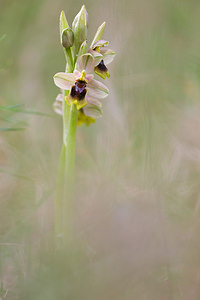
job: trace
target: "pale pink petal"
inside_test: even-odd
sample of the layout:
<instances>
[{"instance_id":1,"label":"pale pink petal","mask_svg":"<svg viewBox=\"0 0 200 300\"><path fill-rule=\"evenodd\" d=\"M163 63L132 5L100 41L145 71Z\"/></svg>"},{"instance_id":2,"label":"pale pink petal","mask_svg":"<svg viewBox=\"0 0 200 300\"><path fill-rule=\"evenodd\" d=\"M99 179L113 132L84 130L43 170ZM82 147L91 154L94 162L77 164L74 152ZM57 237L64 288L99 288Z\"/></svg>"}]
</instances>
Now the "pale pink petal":
<instances>
[{"instance_id":1,"label":"pale pink petal","mask_svg":"<svg viewBox=\"0 0 200 300\"><path fill-rule=\"evenodd\" d=\"M56 98L56 101L61 102L63 101L63 94L58 94Z\"/></svg>"},{"instance_id":2,"label":"pale pink petal","mask_svg":"<svg viewBox=\"0 0 200 300\"><path fill-rule=\"evenodd\" d=\"M107 97L109 93L109 91L107 87L102 83L94 79L92 80L87 84L88 96L89 96L93 98L101 99Z\"/></svg>"},{"instance_id":3,"label":"pale pink petal","mask_svg":"<svg viewBox=\"0 0 200 300\"><path fill-rule=\"evenodd\" d=\"M102 49L100 50L102 55L103 55L103 60L105 65L109 64L110 63L111 63L115 56L115 52L113 50L109 49Z\"/></svg>"},{"instance_id":4,"label":"pale pink petal","mask_svg":"<svg viewBox=\"0 0 200 300\"><path fill-rule=\"evenodd\" d=\"M101 107L102 107L102 103L98 100L87 95L87 102L94 105Z\"/></svg>"},{"instance_id":5,"label":"pale pink petal","mask_svg":"<svg viewBox=\"0 0 200 300\"><path fill-rule=\"evenodd\" d=\"M54 75L54 79L55 85L62 89L66 90L70 90L72 85L74 84L76 79L73 73L67 73L61 72L59 73L58 73Z\"/></svg>"},{"instance_id":6,"label":"pale pink petal","mask_svg":"<svg viewBox=\"0 0 200 300\"><path fill-rule=\"evenodd\" d=\"M53 104L53 108L56 113L60 115L64 114L63 113L62 107L62 103L58 102L55 101Z\"/></svg>"},{"instance_id":7,"label":"pale pink petal","mask_svg":"<svg viewBox=\"0 0 200 300\"><path fill-rule=\"evenodd\" d=\"M56 98L56 100L53 104L53 106L54 110L57 114L62 115L62 106L63 96L62 94L58 94Z\"/></svg>"},{"instance_id":8,"label":"pale pink petal","mask_svg":"<svg viewBox=\"0 0 200 300\"><path fill-rule=\"evenodd\" d=\"M94 77L94 75L92 74L86 74L85 79L88 81L86 82L90 82Z\"/></svg>"},{"instance_id":9,"label":"pale pink petal","mask_svg":"<svg viewBox=\"0 0 200 300\"><path fill-rule=\"evenodd\" d=\"M92 47L92 48L101 47L107 46L109 43L109 42L104 40L100 40L95 43L94 44Z\"/></svg>"},{"instance_id":10,"label":"pale pink petal","mask_svg":"<svg viewBox=\"0 0 200 300\"><path fill-rule=\"evenodd\" d=\"M79 79L81 76L82 75L81 72L77 71L76 69L74 72L75 73L73 73L76 79Z\"/></svg>"},{"instance_id":11,"label":"pale pink petal","mask_svg":"<svg viewBox=\"0 0 200 300\"><path fill-rule=\"evenodd\" d=\"M81 55L78 59L78 69L81 73L84 69L88 74L91 73L93 71L95 63L94 60L93 56L91 54L87 53L88 54Z\"/></svg>"},{"instance_id":12,"label":"pale pink petal","mask_svg":"<svg viewBox=\"0 0 200 300\"><path fill-rule=\"evenodd\" d=\"M98 106L92 105L88 103L87 105L83 107L84 114L90 117L94 118L98 118L102 116L102 111L100 107Z\"/></svg>"}]
</instances>

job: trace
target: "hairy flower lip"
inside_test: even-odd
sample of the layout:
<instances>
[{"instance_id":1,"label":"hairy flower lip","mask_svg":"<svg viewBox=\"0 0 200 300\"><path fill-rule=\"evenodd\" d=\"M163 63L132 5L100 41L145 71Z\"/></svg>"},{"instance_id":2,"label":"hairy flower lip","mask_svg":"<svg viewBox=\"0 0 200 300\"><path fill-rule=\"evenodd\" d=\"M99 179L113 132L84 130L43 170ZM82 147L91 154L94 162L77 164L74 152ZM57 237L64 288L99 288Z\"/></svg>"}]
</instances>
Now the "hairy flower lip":
<instances>
[{"instance_id":1,"label":"hairy flower lip","mask_svg":"<svg viewBox=\"0 0 200 300\"><path fill-rule=\"evenodd\" d=\"M80 101L84 99L86 95L87 91L86 87L87 83L86 81L80 80L76 80L75 84L76 85L72 86L70 94L71 97Z\"/></svg>"},{"instance_id":2,"label":"hairy flower lip","mask_svg":"<svg viewBox=\"0 0 200 300\"><path fill-rule=\"evenodd\" d=\"M97 66L96 65L94 70L95 72L95 73L104 79L106 79L107 76L109 79L110 75L110 74L107 67L105 65L103 60L101 60L101 61Z\"/></svg>"},{"instance_id":3,"label":"hairy flower lip","mask_svg":"<svg viewBox=\"0 0 200 300\"><path fill-rule=\"evenodd\" d=\"M103 60L101 60L101 61L98 65L99 70L103 72L107 72L108 70L106 66L105 65Z\"/></svg>"}]
</instances>

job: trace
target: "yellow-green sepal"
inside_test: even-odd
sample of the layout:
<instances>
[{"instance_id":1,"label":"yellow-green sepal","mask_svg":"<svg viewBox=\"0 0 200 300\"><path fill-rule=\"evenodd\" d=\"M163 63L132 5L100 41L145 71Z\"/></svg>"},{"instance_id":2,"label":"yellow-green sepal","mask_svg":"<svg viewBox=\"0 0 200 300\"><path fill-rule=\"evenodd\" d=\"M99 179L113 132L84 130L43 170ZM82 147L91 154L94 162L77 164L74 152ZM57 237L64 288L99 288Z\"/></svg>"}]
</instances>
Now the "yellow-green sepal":
<instances>
[{"instance_id":1,"label":"yellow-green sepal","mask_svg":"<svg viewBox=\"0 0 200 300\"><path fill-rule=\"evenodd\" d=\"M106 22L103 22L98 28L93 40L90 47L91 49L95 43L99 40L101 40L102 37L105 29Z\"/></svg>"},{"instance_id":2,"label":"yellow-green sepal","mask_svg":"<svg viewBox=\"0 0 200 300\"><path fill-rule=\"evenodd\" d=\"M62 43L62 39L63 31L68 28L69 28L69 25L65 15L64 11L61 11L60 18L60 35L61 45Z\"/></svg>"}]
</instances>

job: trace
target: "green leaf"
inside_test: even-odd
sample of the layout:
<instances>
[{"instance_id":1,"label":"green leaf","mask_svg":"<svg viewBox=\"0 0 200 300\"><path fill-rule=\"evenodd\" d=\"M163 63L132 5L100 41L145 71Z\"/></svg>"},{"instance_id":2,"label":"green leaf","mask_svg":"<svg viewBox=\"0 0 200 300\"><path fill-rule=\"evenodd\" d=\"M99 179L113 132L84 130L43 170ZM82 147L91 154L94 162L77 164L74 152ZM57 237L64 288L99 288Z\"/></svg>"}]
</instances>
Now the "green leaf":
<instances>
[{"instance_id":1,"label":"green leaf","mask_svg":"<svg viewBox=\"0 0 200 300\"><path fill-rule=\"evenodd\" d=\"M54 115L49 114L41 112L29 110L22 109L20 108L24 106L23 104L18 104L20 105L7 106L9 107L4 106L0 106L0 110L10 111L14 112L18 112L28 114L38 115L39 116L54 117Z\"/></svg>"},{"instance_id":2,"label":"green leaf","mask_svg":"<svg viewBox=\"0 0 200 300\"><path fill-rule=\"evenodd\" d=\"M33 181L33 179L29 177L15 173L8 171L2 168L0 168L0 173L2 173L7 174L7 175L16 177L22 179L26 180Z\"/></svg>"},{"instance_id":3,"label":"green leaf","mask_svg":"<svg viewBox=\"0 0 200 300\"><path fill-rule=\"evenodd\" d=\"M17 128L11 127L2 127L1 129L0 127L0 131L19 131L24 130L27 128L23 128L15 127Z\"/></svg>"},{"instance_id":4,"label":"green leaf","mask_svg":"<svg viewBox=\"0 0 200 300\"><path fill-rule=\"evenodd\" d=\"M3 110L15 110L17 108L22 107L25 105L23 104L17 104L19 105L7 106L8 107L4 106L0 106L0 109Z\"/></svg>"}]
</instances>

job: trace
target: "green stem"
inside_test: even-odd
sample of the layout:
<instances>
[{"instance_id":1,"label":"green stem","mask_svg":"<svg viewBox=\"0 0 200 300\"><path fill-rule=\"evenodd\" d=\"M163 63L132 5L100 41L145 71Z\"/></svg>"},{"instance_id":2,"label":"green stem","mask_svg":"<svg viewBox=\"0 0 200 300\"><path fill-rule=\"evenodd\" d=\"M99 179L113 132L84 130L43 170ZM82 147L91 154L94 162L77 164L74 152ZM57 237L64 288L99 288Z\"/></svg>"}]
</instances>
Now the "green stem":
<instances>
[{"instance_id":1,"label":"green stem","mask_svg":"<svg viewBox=\"0 0 200 300\"><path fill-rule=\"evenodd\" d=\"M68 95L69 91L63 91L63 143L61 152L60 157L58 173L57 187L56 196L56 219L55 221L56 237L63 241L68 241L71 239L72 229L73 199L74 170L75 160L75 152L76 132L77 126L78 112L74 104L70 106L66 104L65 97ZM74 69L73 57L72 56L71 49L64 49L66 59L67 63L66 68L66 72L72 73Z\"/></svg>"},{"instance_id":2,"label":"green stem","mask_svg":"<svg viewBox=\"0 0 200 300\"><path fill-rule=\"evenodd\" d=\"M75 158L75 148L76 134L77 124L78 112L75 105L68 106L64 98L68 95L68 91L64 91L63 94L63 143L60 158L59 164L57 185L56 200L56 237L59 238L63 237L68 240L71 238L72 226L73 221L72 220L73 200L72 202L73 196L74 172Z\"/></svg>"},{"instance_id":3,"label":"green stem","mask_svg":"<svg viewBox=\"0 0 200 300\"><path fill-rule=\"evenodd\" d=\"M74 177L75 155L76 134L77 124L78 112L75 105L68 106L65 101L64 107L65 111L63 115L64 131L63 138L63 142L65 149L65 164L64 183L65 181L64 187L63 212L63 233L65 238L69 239L72 232L72 227L73 219L72 221L73 209L73 200L72 202L73 196Z\"/></svg>"},{"instance_id":4,"label":"green stem","mask_svg":"<svg viewBox=\"0 0 200 300\"><path fill-rule=\"evenodd\" d=\"M62 214L62 203L63 195L64 179L64 175L65 157L65 148L63 143L60 155L58 172L57 183L56 195L55 210L55 224L56 238L61 238L62 236L63 229Z\"/></svg>"},{"instance_id":5,"label":"green stem","mask_svg":"<svg viewBox=\"0 0 200 300\"><path fill-rule=\"evenodd\" d=\"M67 64L67 66L66 71L70 73L73 72L74 66L73 59L72 55L71 48L64 48L64 52Z\"/></svg>"}]
</instances>

